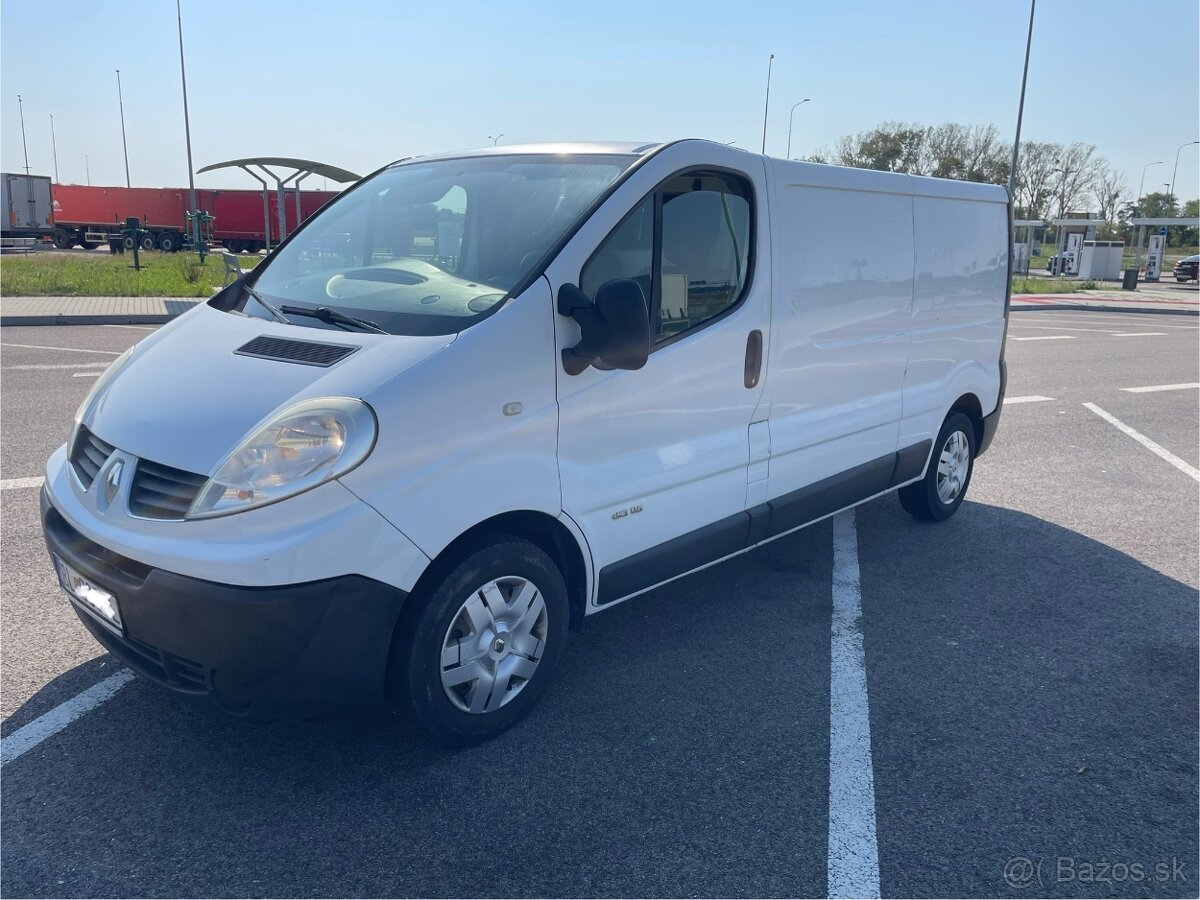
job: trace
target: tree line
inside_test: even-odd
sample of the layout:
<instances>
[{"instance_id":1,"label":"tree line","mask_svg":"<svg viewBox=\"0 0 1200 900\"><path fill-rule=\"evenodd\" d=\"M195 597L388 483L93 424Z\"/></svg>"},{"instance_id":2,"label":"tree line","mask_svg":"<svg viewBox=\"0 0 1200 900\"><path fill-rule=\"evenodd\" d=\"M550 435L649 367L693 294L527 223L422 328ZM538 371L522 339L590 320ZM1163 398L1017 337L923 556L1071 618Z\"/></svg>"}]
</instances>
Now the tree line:
<instances>
[{"instance_id":1,"label":"tree line","mask_svg":"<svg viewBox=\"0 0 1200 900\"><path fill-rule=\"evenodd\" d=\"M1165 192L1152 192L1139 198L1133 195L1125 174L1111 165L1092 144L1021 141L1014 200L1014 216L1019 219L1046 219L1089 211L1098 213L1103 223L1098 232L1102 240L1120 237L1133 241L1135 229L1129 222L1135 217L1197 216L1200 202L1192 200L1180 205L1177 198ZM1013 145L1004 141L994 125L969 125L951 122L933 126L887 121L870 130L840 137L832 148L823 149L808 157L809 161L912 174L1007 185ZM1197 241L1197 228L1171 228L1167 239L1172 246L1193 246Z\"/></svg>"}]
</instances>

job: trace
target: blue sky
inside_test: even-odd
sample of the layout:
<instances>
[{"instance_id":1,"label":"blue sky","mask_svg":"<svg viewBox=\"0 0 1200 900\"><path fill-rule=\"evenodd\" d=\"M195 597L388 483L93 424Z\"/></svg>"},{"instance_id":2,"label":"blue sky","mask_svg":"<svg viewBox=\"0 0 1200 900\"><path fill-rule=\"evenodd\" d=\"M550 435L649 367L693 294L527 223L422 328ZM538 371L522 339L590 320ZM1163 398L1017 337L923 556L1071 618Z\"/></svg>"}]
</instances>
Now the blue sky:
<instances>
[{"instance_id":1,"label":"blue sky","mask_svg":"<svg viewBox=\"0 0 1200 900\"><path fill-rule=\"evenodd\" d=\"M660 140L694 135L759 149L768 53L776 53L767 152L784 155L790 104L811 97L797 113L792 155L804 154L883 121L994 123L1008 140L1014 128L1028 9L1027 0L968 0L715 3L611 0L604 3L502 2L409 3L372 0L183 0L195 165L250 155L286 155L320 159L363 174L397 157L483 145L500 131L503 143L564 139ZM23 95L32 171L53 174L48 114L54 113L61 180L84 183L86 153L93 185L124 183L114 68L121 68L133 184L151 186L187 184L174 3L103 0L46 4L5 0L0 7L0 163L6 172L23 166L16 94ZM1145 176L1147 193L1169 181L1178 145L1200 138L1200 25L1196 0L1160 0L1152 5L1113 0L1039 0L1023 135L1030 140L1092 143L1128 176L1129 190L1136 193L1144 164L1164 159ZM1180 155L1177 194L1198 196L1200 148L1188 147ZM203 186L253 187L247 176L237 171L200 177Z\"/></svg>"}]
</instances>

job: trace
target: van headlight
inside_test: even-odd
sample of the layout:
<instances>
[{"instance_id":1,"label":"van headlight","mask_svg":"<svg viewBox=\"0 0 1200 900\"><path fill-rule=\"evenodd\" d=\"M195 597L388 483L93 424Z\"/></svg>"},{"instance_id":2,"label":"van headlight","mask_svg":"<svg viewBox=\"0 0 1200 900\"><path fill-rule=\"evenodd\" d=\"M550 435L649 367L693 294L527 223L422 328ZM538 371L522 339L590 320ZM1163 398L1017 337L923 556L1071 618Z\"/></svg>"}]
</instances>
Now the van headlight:
<instances>
[{"instance_id":1,"label":"van headlight","mask_svg":"<svg viewBox=\"0 0 1200 900\"><path fill-rule=\"evenodd\" d=\"M347 398L318 398L300 402L275 414L231 452L200 491L187 514L188 519L225 515L275 502L314 488L351 470L363 461L374 446L377 430L375 417L369 406L360 400Z\"/></svg>"}]
</instances>

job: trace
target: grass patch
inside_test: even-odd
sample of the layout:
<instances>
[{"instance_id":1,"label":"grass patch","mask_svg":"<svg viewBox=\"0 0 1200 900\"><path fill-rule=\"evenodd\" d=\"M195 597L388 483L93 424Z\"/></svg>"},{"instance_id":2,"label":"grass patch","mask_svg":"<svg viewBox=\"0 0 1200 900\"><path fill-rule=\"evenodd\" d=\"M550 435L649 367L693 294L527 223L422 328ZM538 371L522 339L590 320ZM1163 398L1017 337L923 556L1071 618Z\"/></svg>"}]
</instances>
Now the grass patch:
<instances>
[{"instance_id":1,"label":"grass patch","mask_svg":"<svg viewBox=\"0 0 1200 900\"><path fill-rule=\"evenodd\" d=\"M1013 277L1012 294L1067 294L1081 291L1097 289L1099 285L1094 281L1081 281L1070 279L1059 280L1055 278L1029 278Z\"/></svg>"},{"instance_id":2,"label":"grass patch","mask_svg":"<svg viewBox=\"0 0 1200 900\"><path fill-rule=\"evenodd\" d=\"M0 262L0 295L7 297L30 296L116 296L208 297L224 278L224 264L221 256L208 255L202 267L196 255L191 253L164 253L153 251L141 253L142 269L136 272L132 267L132 253L119 255L44 253L4 257ZM248 255L238 258L243 270L251 269L262 257Z\"/></svg>"}]
</instances>

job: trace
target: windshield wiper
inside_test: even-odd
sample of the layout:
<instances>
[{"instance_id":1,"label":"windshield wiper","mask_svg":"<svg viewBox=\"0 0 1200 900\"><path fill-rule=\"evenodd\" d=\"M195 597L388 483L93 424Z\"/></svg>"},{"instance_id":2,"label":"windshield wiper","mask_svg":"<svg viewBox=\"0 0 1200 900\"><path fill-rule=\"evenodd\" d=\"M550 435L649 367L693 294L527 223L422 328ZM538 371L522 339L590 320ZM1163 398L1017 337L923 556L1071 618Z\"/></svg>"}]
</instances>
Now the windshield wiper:
<instances>
[{"instance_id":1,"label":"windshield wiper","mask_svg":"<svg viewBox=\"0 0 1200 900\"><path fill-rule=\"evenodd\" d=\"M255 289L243 284L243 289L263 307L272 314L275 319L283 323L292 324L282 312L263 298Z\"/></svg>"},{"instance_id":2,"label":"windshield wiper","mask_svg":"<svg viewBox=\"0 0 1200 900\"><path fill-rule=\"evenodd\" d=\"M347 326L382 334L390 334L376 323L344 314L328 307L320 307L312 308L285 305L280 308L283 314L312 317L330 324Z\"/></svg>"}]
</instances>

